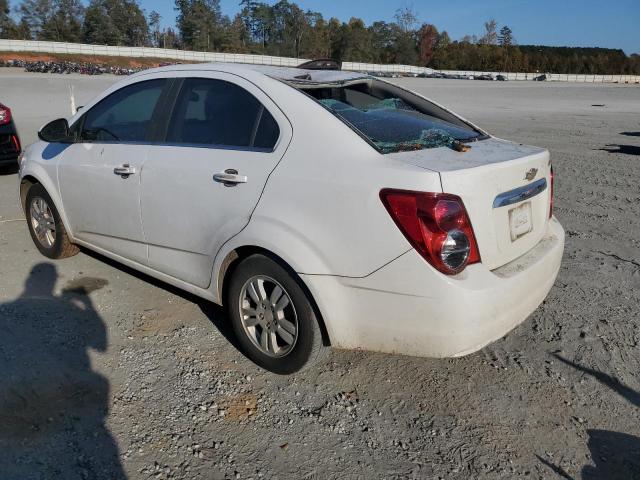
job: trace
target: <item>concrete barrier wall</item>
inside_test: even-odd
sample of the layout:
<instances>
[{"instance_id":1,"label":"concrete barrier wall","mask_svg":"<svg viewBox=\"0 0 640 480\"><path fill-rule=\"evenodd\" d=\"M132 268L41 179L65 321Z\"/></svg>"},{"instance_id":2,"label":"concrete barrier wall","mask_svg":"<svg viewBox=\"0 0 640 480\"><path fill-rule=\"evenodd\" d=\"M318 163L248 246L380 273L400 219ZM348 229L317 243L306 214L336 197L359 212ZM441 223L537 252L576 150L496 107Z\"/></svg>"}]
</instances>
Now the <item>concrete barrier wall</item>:
<instances>
[{"instance_id":1,"label":"concrete barrier wall","mask_svg":"<svg viewBox=\"0 0 640 480\"><path fill-rule=\"evenodd\" d=\"M105 56L142 57L184 61L203 62L218 62L256 64L279 66L294 67L308 60L303 59L245 54L206 52L199 52L169 49L138 47L127 47L51 42L12 40L0 39L0 51L11 52L27 52L96 55ZM546 74L548 80L553 81L591 83L640 83L640 76L626 75L587 75L565 74ZM429 68L406 65L387 65L352 62L343 62L343 69L350 71L398 73L422 74L434 72ZM501 74L513 81L531 80L541 73L482 72L468 71L442 71L442 73L469 76L475 76L484 74L495 75Z\"/></svg>"},{"instance_id":2,"label":"concrete barrier wall","mask_svg":"<svg viewBox=\"0 0 640 480\"><path fill-rule=\"evenodd\" d=\"M282 57L241 54L209 52L199 52L157 48L137 47L127 47L81 44L70 43L12 40L0 39L0 51L75 54L107 56L116 56L140 58L142 57L184 61L207 62L222 62L256 64L294 67L307 60Z\"/></svg>"}]
</instances>

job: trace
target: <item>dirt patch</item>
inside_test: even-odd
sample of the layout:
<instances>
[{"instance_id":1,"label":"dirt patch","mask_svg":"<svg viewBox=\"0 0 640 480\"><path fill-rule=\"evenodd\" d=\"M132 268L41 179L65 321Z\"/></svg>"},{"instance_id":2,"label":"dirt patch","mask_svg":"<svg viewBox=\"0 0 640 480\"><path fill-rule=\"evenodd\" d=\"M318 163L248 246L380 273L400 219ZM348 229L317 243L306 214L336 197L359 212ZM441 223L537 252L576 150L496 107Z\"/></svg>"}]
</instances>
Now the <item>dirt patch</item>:
<instances>
[{"instance_id":1,"label":"dirt patch","mask_svg":"<svg viewBox=\"0 0 640 480\"><path fill-rule=\"evenodd\" d=\"M108 280L100 278L90 277L82 277L77 279L69 281L62 290L63 294L85 294L85 295L103 288L109 284Z\"/></svg>"},{"instance_id":2,"label":"dirt patch","mask_svg":"<svg viewBox=\"0 0 640 480\"><path fill-rule=\"evenodd\" d=\"M250 393L246 393L224 399L219 402L219 413L226 418L233 420L244 420L256 414L258 408L257 395Z\"/></svg>"},{"instance_id":3,"label":"dirt patch","mask_svg":"<svg viewBox=\"0 0 640 480\"><path fill-rule=\"evenodd\" d=\"M187 323L187 321L194 312L194 308L192 304L188 303L172 303L160 309L151 309L147 310L140 316L136 325L131 332L130 335L134 337L144 337L160 335L168 335L184 327Z\"/></svg>"}]
</instances>

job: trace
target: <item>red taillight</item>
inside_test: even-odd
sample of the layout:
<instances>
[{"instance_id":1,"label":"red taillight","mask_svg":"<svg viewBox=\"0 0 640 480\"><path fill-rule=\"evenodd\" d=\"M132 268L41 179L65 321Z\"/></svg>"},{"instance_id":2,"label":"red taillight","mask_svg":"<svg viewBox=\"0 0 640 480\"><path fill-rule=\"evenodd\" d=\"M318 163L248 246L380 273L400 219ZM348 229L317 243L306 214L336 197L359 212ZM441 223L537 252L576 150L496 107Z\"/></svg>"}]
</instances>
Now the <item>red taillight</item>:
<instances>
[{"instance_id":1,"label":"red taillight","mask_svg":"<svg viewBox=\"0 0 640 480\"><path fill-rule=\"evenodd\" d=\"M0 125L8 124L11 120L11 110L7 107L1 104L0 105Z\"/></svg>"},{"instance_id":2,"label":"red taillight","mask_svg":"<svg viewBox=\"0 0 640 480\"><path fill-rule=\"evenodd\" d=\"M434 267L445 274L456 274L462 271L468 264L480 262L480 257L473 229L462 200L455 195L439 193L430 193L389 189L385 189L380 192L380 198L398 227L413 247Z\"/></svg>"},{"instance_id":3,"label":"red taillight","mask_svg":"<svg viewBox=\"0 0 640 480\"><path fill-rule=\"evenodd\" d=\"M18 138L16 135L12 135L11 138L11 140L14 146L16 152L20 153L21 151L21 146Z\"/></svg>"},{"instance_id":4,"label":"red taillight","mask_svg":"<svg viewBox=\"0 0 640 480\"><path fill-rule=\"evenodd\" d=\"M551 165L550 172L550 201L549 218L552 218L553 214L554 200L554 173L553 168Z\"/></svg>"}]
</instances>

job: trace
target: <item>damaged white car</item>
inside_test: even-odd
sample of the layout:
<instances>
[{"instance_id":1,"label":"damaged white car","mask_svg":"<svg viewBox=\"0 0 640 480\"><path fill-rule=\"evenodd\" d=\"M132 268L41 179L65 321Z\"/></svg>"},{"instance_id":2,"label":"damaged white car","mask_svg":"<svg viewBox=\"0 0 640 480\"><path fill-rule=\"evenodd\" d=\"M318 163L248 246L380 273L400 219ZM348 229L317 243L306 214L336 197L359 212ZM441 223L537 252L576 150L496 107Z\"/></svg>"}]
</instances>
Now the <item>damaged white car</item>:
<instances>
[{"instance_id":1,"label":"damaged white car","mask_svg":"<svg viewBox=\"0 0 640 480\"><path fill-rule=\"evenodd\" d=\"M75 255L80 245L223 306L247 357L274 373L292 373L318 360L330 346L434 357L458 356L473 352L507 333L537 308L552 287L560 266L565 232L553 215L553 174L547 150L497 139L435 103L391 83L357 73L241 65L205 64L173 66L141 72L116 84L71 118L52 121L39 132L41 141L29 147L20 161L20 193L34 245L49 259Z\"/></svg>"}]
</instances>

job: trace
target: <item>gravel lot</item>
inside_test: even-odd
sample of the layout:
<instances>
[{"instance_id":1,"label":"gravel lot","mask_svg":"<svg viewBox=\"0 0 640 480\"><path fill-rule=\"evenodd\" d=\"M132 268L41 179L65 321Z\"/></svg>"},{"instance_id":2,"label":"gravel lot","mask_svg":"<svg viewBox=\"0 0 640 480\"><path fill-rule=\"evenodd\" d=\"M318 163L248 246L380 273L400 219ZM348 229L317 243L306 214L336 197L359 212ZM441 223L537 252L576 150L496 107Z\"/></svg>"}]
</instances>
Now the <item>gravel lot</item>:
<instances>
[{"instance_id":1,"label":"gravel lot","mask_svg":"<svg viewBox=\"0 0 640 480\"><path fill-rule=\"evenodd\" d=\"M88 252L54 264L40 256L30 240L17 199L15 173L0 174L0 477L4 480L22 479L279 478L305 479L444 478L513 478L640 479L640 88L634 86L401 79L397 81L432 97L501 137L546 147L551 151L556 173L556 214L568 233L562 272L546 302L520 327L480 352L461 359L440 360L334 350L326 364L289 378L261 372L235 349L221 309ZM38 125L69 112L68 85L73 83L79 106L118 79L111 77L47 76L0 69L0 100L13 108L24 144L34 141Z\"/></svg>"}]
</instances>

